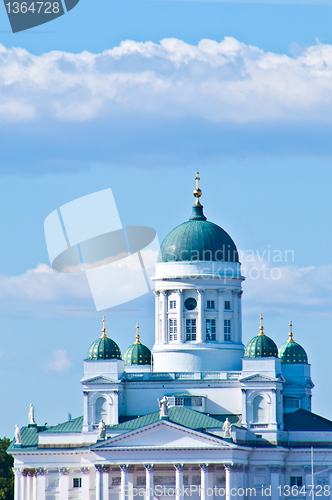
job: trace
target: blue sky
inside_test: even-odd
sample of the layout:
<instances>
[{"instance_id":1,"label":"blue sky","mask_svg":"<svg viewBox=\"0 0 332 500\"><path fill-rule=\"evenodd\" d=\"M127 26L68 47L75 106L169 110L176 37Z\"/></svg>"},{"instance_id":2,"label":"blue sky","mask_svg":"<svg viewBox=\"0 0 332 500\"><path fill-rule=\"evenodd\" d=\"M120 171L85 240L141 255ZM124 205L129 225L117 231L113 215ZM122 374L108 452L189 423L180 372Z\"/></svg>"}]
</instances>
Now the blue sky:
<instances>
[{"instance_id":1,"label":"blue sky","mask_svg":"<svg viewBox=\"0 0 332 500\"><path fill-rule=\"evenodd\" d=\"M294 338L307 349L314 383L313 410L332 420L332 404L326 399L326 368L330 362L332 302L332 277L330 216L332 207L331 187L332 45L331 29L332 1L322 5L247 3L155 1L114 2L82 0L69 14L36 29L13 35L3 8L0 31L0 129L1 133L0 184L1 231L0 286L1 341L0 346L0 393L5 410L0 425L0 435L12 436L15 423L25 426L30 402L35 405L37 422L53 424L82 413L81 378L84 358L91 343L100 335L102 313L95 311L85 278L51 274L42 225L48 214L65 203L103 189L111 187L123 225L143 225L155 228L161 241L172 228L190 217L195 170L200 170L204 210L208 218L228 231L243 254L243 266L249 274L252 267L280 268L281 279L247 279L243 288L243 339L246 344L258 331L260 311L264 314L265 331L279 346L287 340L289 319L293 320ZM124 350L134 340L136 321L140 321L142 341L152 347L154 326L153 295L149 294L106 313L108 333ZM268 252L293 250L294 261L267 262ZM251 250L256 255L254 264L247 260Z\"/></svg>"}]
</instances>

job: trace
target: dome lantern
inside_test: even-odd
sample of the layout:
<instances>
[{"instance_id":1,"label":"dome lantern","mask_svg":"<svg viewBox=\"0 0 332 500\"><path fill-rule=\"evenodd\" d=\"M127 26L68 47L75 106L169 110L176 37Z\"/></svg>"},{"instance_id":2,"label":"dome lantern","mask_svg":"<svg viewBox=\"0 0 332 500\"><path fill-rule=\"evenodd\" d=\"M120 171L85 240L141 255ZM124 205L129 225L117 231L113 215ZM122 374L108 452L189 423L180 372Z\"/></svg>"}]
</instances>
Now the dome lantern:
<instances>
[{"instance_id":1,"label":"dome lantern","mask_svg":"<svg viewBox=\"0 0 332 500\"><path fill-rule=\"evenodd\" d=\"M139 324L137 322L136 327L136 340L125 352L123 358L126 366L143 365L151 365L151 352L149 348L144 345L140 342L139 328Z\"/></svg>"},{"instance_id":2,"label":"dome lantern","mask_svg":"<svg viewBox=\"0 0 332 500\"><path fill-rule=\"evenodd\" d=\"M121 352L119 346L111 339L106 335L105 316L103 316L103 323L102 334L100 338L93 342L88 351L87 360L102 360L121 359Z\"/></svg>"},{"instance_id":3,"label":"dome lantern","mask_svg":"<svg viewBox=\"0 0 332 500\"><path fill-rule=\"evenodd\" d=\"M278 357L278 350L276 345L273 340L264 334L263 320L263 316L261 313L260 318L260 326L258 335L251 339L247 345L245 351L244 357L247 358Z\"/></svg>"},{"instance_id":4,"label":"dome lantern","mask_svg":"<svg viewBox=\"0 0 332 500\"><path fill-rule=\"evenodd\" d=\"M290 329L289 334L289 338L287 342L280 347L279 352L279 358L281 359L281 363L286 364L296 364L294 363L308 364L308 360L306 352L301 345L294 341L293 337L292 328L292 321L290 321L289 324Z\"/></svg>"}]
</instances>

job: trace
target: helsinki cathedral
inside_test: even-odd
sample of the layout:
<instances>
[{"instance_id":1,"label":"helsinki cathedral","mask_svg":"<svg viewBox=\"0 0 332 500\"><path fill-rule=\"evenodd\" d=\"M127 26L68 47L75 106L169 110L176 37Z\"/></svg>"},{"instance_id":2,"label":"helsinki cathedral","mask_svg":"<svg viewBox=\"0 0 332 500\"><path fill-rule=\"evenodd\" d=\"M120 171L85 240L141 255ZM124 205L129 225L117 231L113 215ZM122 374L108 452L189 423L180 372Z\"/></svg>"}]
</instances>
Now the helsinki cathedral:
<instances>
[{"instance_id":1,"label":"helsinki cathedral","mask_svg":"<svg viewBox=\"0 0 332 500\"><path fill-rule=\"evenodd\" d=\"M155 342L151 350L143 344L137 324L136 340L122 355L116 341L106 330L104 318L101 336L91 344L84 362L83 388L83 415L54 426L40 426L35 422L34 407L30 405L29 424L25 427L16 427L15 438L7 451L14 456L15 500L133 500L136 496L149 500L203 500L263 498L332 498L332 422L311 412L312 384L307 352L293 337L291 322L283 345L279 347L264 331L262 314L259 328L246 347L242 342L242 282L241 267L235 242L220 226L207 220L200 202L201 191L196 173L195 204L189 219L172 230L162 243L155 271Z\"/></svg>"}]
</instances>

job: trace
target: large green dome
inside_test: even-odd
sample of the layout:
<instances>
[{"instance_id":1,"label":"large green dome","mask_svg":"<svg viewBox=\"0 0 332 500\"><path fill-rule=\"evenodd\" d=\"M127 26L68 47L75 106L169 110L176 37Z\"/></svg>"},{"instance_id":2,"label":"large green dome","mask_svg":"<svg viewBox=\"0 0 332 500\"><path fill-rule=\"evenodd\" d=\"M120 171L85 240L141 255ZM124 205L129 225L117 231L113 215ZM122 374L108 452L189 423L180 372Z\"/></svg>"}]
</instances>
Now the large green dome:
<instances>
[{"instance_id":1,"label":"large green dome","mask_svg":"<svg viewBox=\"0 0 332 500\"><path fill-rule=\"evenodd\" d=\"M292 324L290 321L290 327L289 340L279 348L279 358L281 359L281 363L287 364L288 363L303 363L307 364L308 360L306 352L302 346L293 340L292 328Z\"/></svg>"},{"instance_id":2,"label":"large green dome","mask_svg":"<svg viewBox=\"0 0 332 500\"><path fill-rule=\"evenodd\" d=\"M238 254L236 246L234 242L227 232L217 225L211 222L207 221L203 213L203 206L199 203L194 206L192 215L188 221L178 226L169 233L164 240L161 246L158 258L158 262L196 261L214 261L239 262Z\"/></svg>"},{"instance_id":3,"label":"large green dome","mask_svg":"<svg viewBox=\"0 0 332 500\"><path fill-rule=\"evenodd\" d=\"M128 347L123 357L126 366L139 365L151 365L151 353L150 349L141 343L139 339L140 338L139 331L139 324L137 323L137 329L136 340L134 344Z\"/></svg>"},{"instance_id":4,"label":"large green dome","mask_svg":"<svg viewBox=\"0 0 332 500\"><path fill-rule=\"evenodd\" d=\"M250 340L246 347L244 357L247 358L273 357L278 357L278 349L274 341L263 333L262 316L261 314L260 319L261 322L260 327L260 333L256 336Z\"/></svg>"},{"instance_id":5,"label":"large green dome","mask_svg":"<svg viewBox=\"0 0 332 500\"><path fill-rule=\"evenodd\" d=\"M121 352L119 346L111 339L106 335L105 320L104 316L103 321L104 324L102 332L103 332L102 336L95 341L93 343L90 347L88 352L87 359L90 360L100 360L121 359Z\"/></svg>"}]
</instances>

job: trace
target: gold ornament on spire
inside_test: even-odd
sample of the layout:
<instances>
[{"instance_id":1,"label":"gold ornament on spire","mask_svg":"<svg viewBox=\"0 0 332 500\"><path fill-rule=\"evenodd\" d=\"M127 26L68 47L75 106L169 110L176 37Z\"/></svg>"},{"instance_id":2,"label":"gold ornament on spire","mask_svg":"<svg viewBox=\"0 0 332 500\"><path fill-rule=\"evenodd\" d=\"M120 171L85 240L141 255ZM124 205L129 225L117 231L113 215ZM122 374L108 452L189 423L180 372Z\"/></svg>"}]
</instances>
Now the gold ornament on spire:
<instances>
[{"instance_id":1,"label":"gold ornament on spire","mask_svg":"<svg viewBox=\"0 0 332 500\"><path fill-rule=\"evenodd\" d=\"M290 329L289 333L289 337L288 342L294 342L293 338L292 327L292 321L290 321L289 324Z\"/></svg>"},{"instance_id":2,"label":"gold ornament on spire","mask_svg":"<svg viewBox=\"0 0 332 500\"><path fill-rule=\"evenodd\" d=\"M263 329L264 331L263 322L263 316L264 315L260 314L260 326L259 330L260 330L258 335L260 336L264 335Z\"/></svg>"},{"instance_id":3,"label":"gold ornament on spire","mask_svg":"<svg viewBox=\"0 0 332 500\"><path fill-rule=\"evenodd\" d=\"M196 205L200 205L200 203L199 199L202 194L202 192L200 188L199 187L199 182L200 178L199 176L199 172L196 172L195 181L196 179L196 188L193 192L193 193L196 198Z\"/></svg>"},{"instance_id":4,"label":"gold ornament on spire","mask_svg":"<svg viewBox=\"0 0 332 500\"><path fill-rule=\"evenodd\" d=\"M103 321L103 326L102 333L103 331L101 338L107 338L106 331L107 331L105 327L105 316L103 316L102 323Z\"/></svg>"},{"instance_id":5,"label":"gold ornament on spire","mask_svg":"<svg viewBox=\"0 0 332 500\"><path fill-rule=\"evenodd\" d=\"M136 339L135 344L141 344L140 340L138 339L140 339L139 330L139 323L137 323L136 326L137 333L136 334Z\"/></svg>"}]
</instances>

